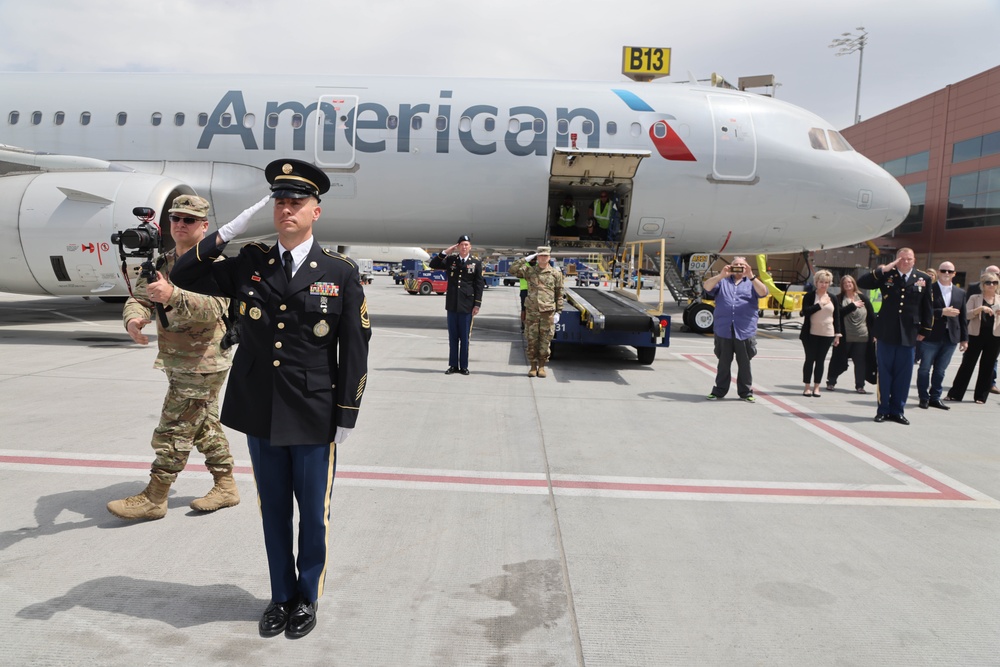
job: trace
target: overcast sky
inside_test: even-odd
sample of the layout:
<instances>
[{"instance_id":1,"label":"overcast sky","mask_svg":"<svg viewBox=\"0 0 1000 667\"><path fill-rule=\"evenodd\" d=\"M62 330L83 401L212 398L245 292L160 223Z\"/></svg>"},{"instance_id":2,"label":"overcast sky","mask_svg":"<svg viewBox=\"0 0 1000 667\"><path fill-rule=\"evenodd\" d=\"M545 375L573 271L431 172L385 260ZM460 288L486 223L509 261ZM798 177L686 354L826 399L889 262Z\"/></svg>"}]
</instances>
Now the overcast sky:
<instances>
[{"instance_id":1,"label":"overcast sky","mask_svg":"<svg viewBox=\"0 0 1000 667\"><path fill-rule=\"evenodd\" d=\"M774 74L780 84L776 96L819 114L840 129L853 123L859 55L835 57L830 41L863 25L869 34L862 72L861 117L869 118L1000 64L1000 0L712 0L708 2L672 0L501 0L392 0L276 2L269 0L0 0L0 71L130 71L427 75L620 81L622 45L672 48L671 81L708 78L715 71L734 83L740 76Z\"/></svg>"}]
</instances>

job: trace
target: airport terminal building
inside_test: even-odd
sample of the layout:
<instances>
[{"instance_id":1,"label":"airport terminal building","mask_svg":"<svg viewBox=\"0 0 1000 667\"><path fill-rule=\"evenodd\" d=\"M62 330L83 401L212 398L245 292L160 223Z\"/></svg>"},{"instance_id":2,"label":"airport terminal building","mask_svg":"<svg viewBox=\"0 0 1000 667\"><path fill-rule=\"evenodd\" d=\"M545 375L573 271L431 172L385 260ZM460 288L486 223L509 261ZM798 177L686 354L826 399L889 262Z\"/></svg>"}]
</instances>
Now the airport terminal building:
<instances>
[{"instance_id":1,"label":"airport terminal building","mask_svg":"<svg viewBox=\"0 0 1000 667\"><path fill-rule=\"evenodd\" d=\"M1000 264L1000 70L998 66L843 130L843 134L854 148L893 174L906 189L913 205L910 214L891 238L876 240L881 249L911 247L916 252L918 268L935 267L943 260L955 262L959 275L955 280L963 284L977 281L980 270L988 264Z\"/></svg>"}]
</instances>

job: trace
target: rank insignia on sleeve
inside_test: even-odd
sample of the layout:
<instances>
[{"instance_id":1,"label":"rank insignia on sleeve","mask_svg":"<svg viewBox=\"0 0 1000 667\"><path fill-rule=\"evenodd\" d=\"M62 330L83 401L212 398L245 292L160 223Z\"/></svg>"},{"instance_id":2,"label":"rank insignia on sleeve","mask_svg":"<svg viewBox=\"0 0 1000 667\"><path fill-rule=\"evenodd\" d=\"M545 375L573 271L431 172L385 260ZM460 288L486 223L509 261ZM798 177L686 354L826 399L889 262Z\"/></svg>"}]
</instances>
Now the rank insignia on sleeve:
<instances>
[{"instance_id":1,"label":"rank insignia on sleeve","mask_svg":"<svg viewBox=\"0 0 1000 667\"><path fill-rule=\"evenodd\" d=\"M339 287L336 283L318 282L310 285L310 294L328 297L334 297L339 296Z\"/></svg>"}]
</instances>

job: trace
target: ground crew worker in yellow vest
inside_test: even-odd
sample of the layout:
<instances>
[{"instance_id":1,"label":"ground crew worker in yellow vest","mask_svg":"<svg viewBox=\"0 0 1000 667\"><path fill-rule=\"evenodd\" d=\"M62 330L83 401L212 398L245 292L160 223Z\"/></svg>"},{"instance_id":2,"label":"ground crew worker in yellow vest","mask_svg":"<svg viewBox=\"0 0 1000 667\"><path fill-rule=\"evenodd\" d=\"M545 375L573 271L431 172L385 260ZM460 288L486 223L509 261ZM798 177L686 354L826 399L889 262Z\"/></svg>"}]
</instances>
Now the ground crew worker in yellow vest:
<instances>
[{"instance_id":1,"label":"ground crew worker in yellow vest","mask_svg":"<svg viewBox=\"0 0 1000 667\"><path fill-rule=\"evenodd\" d=\"M598 199L595 199L590 211L590 216L594 218L602 238L607 238L608 232L610 225L613 208L613 204L610 200L608 191L601 191Z\"/></svg>"},{"instance_id":2,"label":"ground crew worker in yellow vest","mask_svg":"<svg viewBox=\"0 0 1000 667\"><path fill-rule=\"evenodd\" d=\"M573 236L577 235L576 228L578 214L571 195L566 195L559 210L559 215L551 233L555 236Z\"/></svg>"}]
</instances>

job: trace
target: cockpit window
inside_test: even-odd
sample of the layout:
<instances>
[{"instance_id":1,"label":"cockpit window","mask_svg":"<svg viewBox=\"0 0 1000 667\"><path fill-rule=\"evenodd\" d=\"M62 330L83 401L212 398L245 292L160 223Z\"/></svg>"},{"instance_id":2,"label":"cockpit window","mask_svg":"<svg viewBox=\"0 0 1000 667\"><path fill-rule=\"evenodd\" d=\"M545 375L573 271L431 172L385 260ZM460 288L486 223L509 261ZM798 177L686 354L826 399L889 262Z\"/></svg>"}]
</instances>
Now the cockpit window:
<instances>
[{"instance_id":1,"label":"cockpit window","mask_svg":"<svg viewBox=\"0 0 1000 667\"><path fill-rule=\"evenodd\" d=\"M853 151L853 149L844 137L839 132L832 130L828 130L830 141L830 145L834 151L846 152Z\"/></svg>"},{"instance_id":2,"label":"cockpit window","mask_svg":"<svg viewBox=\"0 0 1000 667\"><path fill-rule=\"evenodd\" d=\"M828 150L826 134L824 130L817 128L811 128L809 131L809 137L812 148L819 150Z\"/></svg>"}]
</instances>

